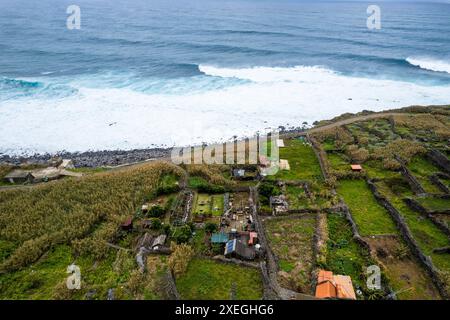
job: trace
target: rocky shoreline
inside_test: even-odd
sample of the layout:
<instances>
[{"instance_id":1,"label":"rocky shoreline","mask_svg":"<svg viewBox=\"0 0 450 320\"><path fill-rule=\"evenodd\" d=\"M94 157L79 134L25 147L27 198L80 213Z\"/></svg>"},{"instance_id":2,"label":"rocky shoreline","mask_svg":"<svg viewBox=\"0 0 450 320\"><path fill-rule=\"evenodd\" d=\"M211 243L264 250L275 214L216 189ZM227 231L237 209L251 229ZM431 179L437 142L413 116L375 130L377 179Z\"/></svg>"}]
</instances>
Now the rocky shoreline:
<instances>
[{"instance_id":1,"label":"rocky shoreline","mask_svg":"<svg viewBox=\"0 0 450 320\"><path fill-rule=\"evenodd\" d=\"M38 154L30 156L11 156L3 154L0 154L0 165L3 164L17 166L25 164L47 165L52 158L59 157L72 160L76 168L80 168L84 167L89 168L116 166L146 161L146 160L170 158L171 154L172 148L148 148L146 149L118 150L88 151L82 152L61 152L54 154ZM280 135L299 134L305 132L306 128L293 127L288 129L280 125L279 130Z\"/></svg>"},{"instance_id":2,"label":"rocky shoreline","mask_svg":"<svg viewBox=\"0 0 450 320\"><path fill-rule=\"evenodd\" d=\"M140 162L151 159L160 159L170 157L171 148L151 148L149 149L117 150L93 151L79 152L75 153L67 152L62 152L54 155L50 154L39 154L31 156L18 156L0 155L0 164L7 164L17 166L22 164L39 165L44 165L48 163L48 161L54 157L59 157L72 160L75 167L86 167L90 168L110 166L115 166L137 162Z\"/></svg>"}]
</instances>

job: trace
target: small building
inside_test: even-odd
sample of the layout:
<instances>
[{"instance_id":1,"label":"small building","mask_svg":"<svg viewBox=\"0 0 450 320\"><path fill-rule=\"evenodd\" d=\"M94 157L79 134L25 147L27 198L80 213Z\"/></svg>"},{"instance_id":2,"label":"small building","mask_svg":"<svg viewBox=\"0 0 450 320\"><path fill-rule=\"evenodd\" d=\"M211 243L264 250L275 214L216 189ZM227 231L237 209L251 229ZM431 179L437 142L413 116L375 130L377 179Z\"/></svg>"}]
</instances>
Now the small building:
<instances>
[{"instance_id":1,"label":"small building","mask_svg":"<svg viewBox=\"0 0 450 320\"><path fill-rule=\"evenodd\" d=\"M131 216L129 217L123 222L122 222L121 226L120 226L122 230L127 231L131 231L133 228L133 219Z\"/></svg>"},{"instance_id":2,"label":"small building","mask_svg":"<svg viewBox=\"0 0 450 320\"><path fill-rule=\"evenodd\" d=\"M57 179L61 177L61 170L55 167L48 167L43 169L33 170L31 173L33 177L33 181L34 183L41 182L46 182L48 181Z\"/></svg>"},{"instance_id":3,"label":"small building","mask_svg":"<svg viewBox=\"0 0 450 320\"><path fill-rule=\"evenodd\" d=\"M316 289L315 294L316 298L327 299L341 299L356 300L356 296L353 288L352 281L350 276L339 275L335 275L330 271L320 270L318 274Z\"/></svg>"},{"instance_id":4,"label":"small building","mask_svg":"<svg viewBox=\"0 0 450 320\"><path fill-rule=\"evenodd\" d=\"M241 178L245 177L245 170L243 169L233 169L232 173L233 177L237 178Z\"/></svg>"},{"instance_id":5,"label":"small building","mask_svg":"<svg viewBox=\"0 0 450 320\"><path fill-rule=\"evenodd\" d=\"M278 148L282 148L285 147L283 139L277 139L277 146Z\"/></svg>"},{"instance_id":6,"label":"small building","mask_svg":"<svg viewBox=\"0 0 450 320\"><path fill-rule=\"evenodd\" d=\"M58 169L73 169L75 168L73 163L71 159L63 159L60 164L59 163Z\"/></svg>"},{"instance_id":7,"label":"small building","mask_svg":"<svg viewBox=\"0 0 450 320\"><path fill-rule=\"evenodd\" d=\"M351 170L355 172L360 172L362 170L362 166L358 164L352 164L351 166Z\"/></svg>"},{"instance_id":8,"label":"small building","mask_svg":"<svg viewBox=\"0 0 450 320\"><path fill-rule=\"evenodd\" d=\"M224 244L228 242L229 240L229 238L227 234L223 233L213 233L211 237L211 243L214 244Z\"/></svg>"},{"instance_id":9,"label":"small building","mask_svg":"<svg viewBox=\"0 0 450 320\"><path fill-rule=\"evenodd\" d=\"M17 169L18 170L14 170L5 176L4 175L4 180L11 183L18 183L22 184L28 182L32 182L33 180L33 176L32 176L30 171L23 170Z\"/></svg>"},{"instance_id":10,"label":"small building","mask_svg":"<svg viewBox=\"0 0 450 320\"><path fill-rule=\"evenodd\" d=\"M237 239L232 239L234 240L229 240L226 245L224 255L227 257L234 257L246 260L252 260L255 258L256 254L254 248L251 248L246 245Z\"/></svg>"},{"instance_id":11,"label":"small building","mask_svg":"<svg viewBox=\"0 0 450 320\"><path fill-rule=\"evenodd\" d=\"M148 204L143 204L145 205L142 205L141 209L142 213L147 213L149 209L149 208Z\"/></svg>"},{"instance_id":12,"label":"small building","mask_svg":"<svg viewBox=\"0 0 450 320\"><path fill-rule=\"evenodd\" d=\"M284 159L280 159L279 164L279 166L281 170L285 170L289 171L290 170L290 166L288 160Z\"/></svg>"},{"instance_id":13,"label":"small building","mask_svg":"<svg viewBox=\"0 0 450 320\"><path fill-rule=\"evenodd\" d=\"M62 164L63 160L61 157L53 157L48 161L48 165L51 167L58 167Z\"/></svg>"},{"instance_id":14,"label":"small building","mask_svg":"<svg viewBox=\"0 0 450 320\"><path fill-rule=\"evenodd\" d=\"M251 246L255 245L257 242L258 236L256 232L250 232L249 235L248 245Z\"/></svg>"},{"instance_id":15,"label":"small building","mask_svg":"<svg viewBox=\"0 0 450 320\"><path fill-rule=\"evenodd\" d=\"M161 246L165 246L164 245L166 241L167 236L165 234L161 234L154 240L152 245L152 249L156 249Z\"/></svg>"},{"instance_id":16,"label":"small building","mask_svg":"<svg viewBox=\"0 0 450 320\"><path fill-rule=\"evenodd\" d=\"M52 180L58 179L65 176L79 177L83 175L81 173L73 172L67 170L54 167L49 167L45 168L30 170L24 170L18 169L11 172L4 177L5 180L12 183L24 183L28 182L32 183L45 182Z\"/></svg>"}]
</instances>

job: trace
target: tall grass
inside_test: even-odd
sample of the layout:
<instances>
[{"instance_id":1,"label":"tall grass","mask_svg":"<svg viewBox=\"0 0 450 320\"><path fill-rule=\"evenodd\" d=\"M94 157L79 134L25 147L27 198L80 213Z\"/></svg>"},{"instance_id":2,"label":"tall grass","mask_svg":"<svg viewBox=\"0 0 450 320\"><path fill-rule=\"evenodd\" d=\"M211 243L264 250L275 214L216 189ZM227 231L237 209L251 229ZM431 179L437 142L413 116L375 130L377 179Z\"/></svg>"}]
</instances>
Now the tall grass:
<instances>
[{"instance_id":1,"label":"tall grass","mask_svg":"<svg viewBox=\"0 0 450 320\"><path fill-rule=\"evenodd\" d=\"M81 243L81 247L110 240L113 236L119 223L126 217L134 213L136 209L146 197L151 197L161 178L166 174L182 174L182 169L168 163L158 162L140 166L132 169L94 174L83 178L62 180L52 184L36 186L27 190L8 190L0 192L0 239L17 244L17 249L0 264L1 271L18 269L35 261L47 250L51 247L58 244L73 244L79 250L81 240L91 233L90 239L95 240Z\"/></svg>"}]
</instances>

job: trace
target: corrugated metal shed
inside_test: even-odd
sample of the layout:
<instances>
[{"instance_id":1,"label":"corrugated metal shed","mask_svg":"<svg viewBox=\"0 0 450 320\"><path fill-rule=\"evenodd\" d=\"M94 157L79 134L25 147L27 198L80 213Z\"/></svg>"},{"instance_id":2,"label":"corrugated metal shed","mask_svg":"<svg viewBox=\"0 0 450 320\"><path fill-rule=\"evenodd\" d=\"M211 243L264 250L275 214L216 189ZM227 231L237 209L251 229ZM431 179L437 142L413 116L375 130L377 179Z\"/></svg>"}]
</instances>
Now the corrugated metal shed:
<instances>
[{"instance_id":1,"label":"corrugated metal shed","mask_svg":"<svg viewBox=\"0 0 450 320\"><path fill-rule=\"evenodd\" d=\"M224 233L213 233L211 237L211 243L227 243L229 239L228 235Z\"/></svg>"}]
</instances>

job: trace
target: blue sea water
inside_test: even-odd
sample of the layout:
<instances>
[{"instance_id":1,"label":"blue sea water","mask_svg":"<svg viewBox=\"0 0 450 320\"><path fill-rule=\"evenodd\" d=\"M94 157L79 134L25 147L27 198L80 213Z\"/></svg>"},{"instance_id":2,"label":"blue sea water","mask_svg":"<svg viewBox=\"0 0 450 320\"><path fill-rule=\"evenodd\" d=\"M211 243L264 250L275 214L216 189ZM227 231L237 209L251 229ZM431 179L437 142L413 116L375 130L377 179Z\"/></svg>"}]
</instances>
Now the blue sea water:
<instances>
[{"instance_id":1,"label":"blue sea water","mask_svg":"<svg viewBox=\"0 0 450 320\"><path fill-rule=\"evenodd\" d=\"M369 30L366 25L368 3L358 2L275 0L116 0L74 0L0 1L0 153L75 151L90 149L124 149L225 139L235 135L245 135L268 126L289 125L293 126L350 111L355 112L365 109L378 110L412 104L450 103L450 4L380 2L382 30ZM67 8L72 3L81 8L81 30L66 29Z\"/></svg>"}]
</instances>

